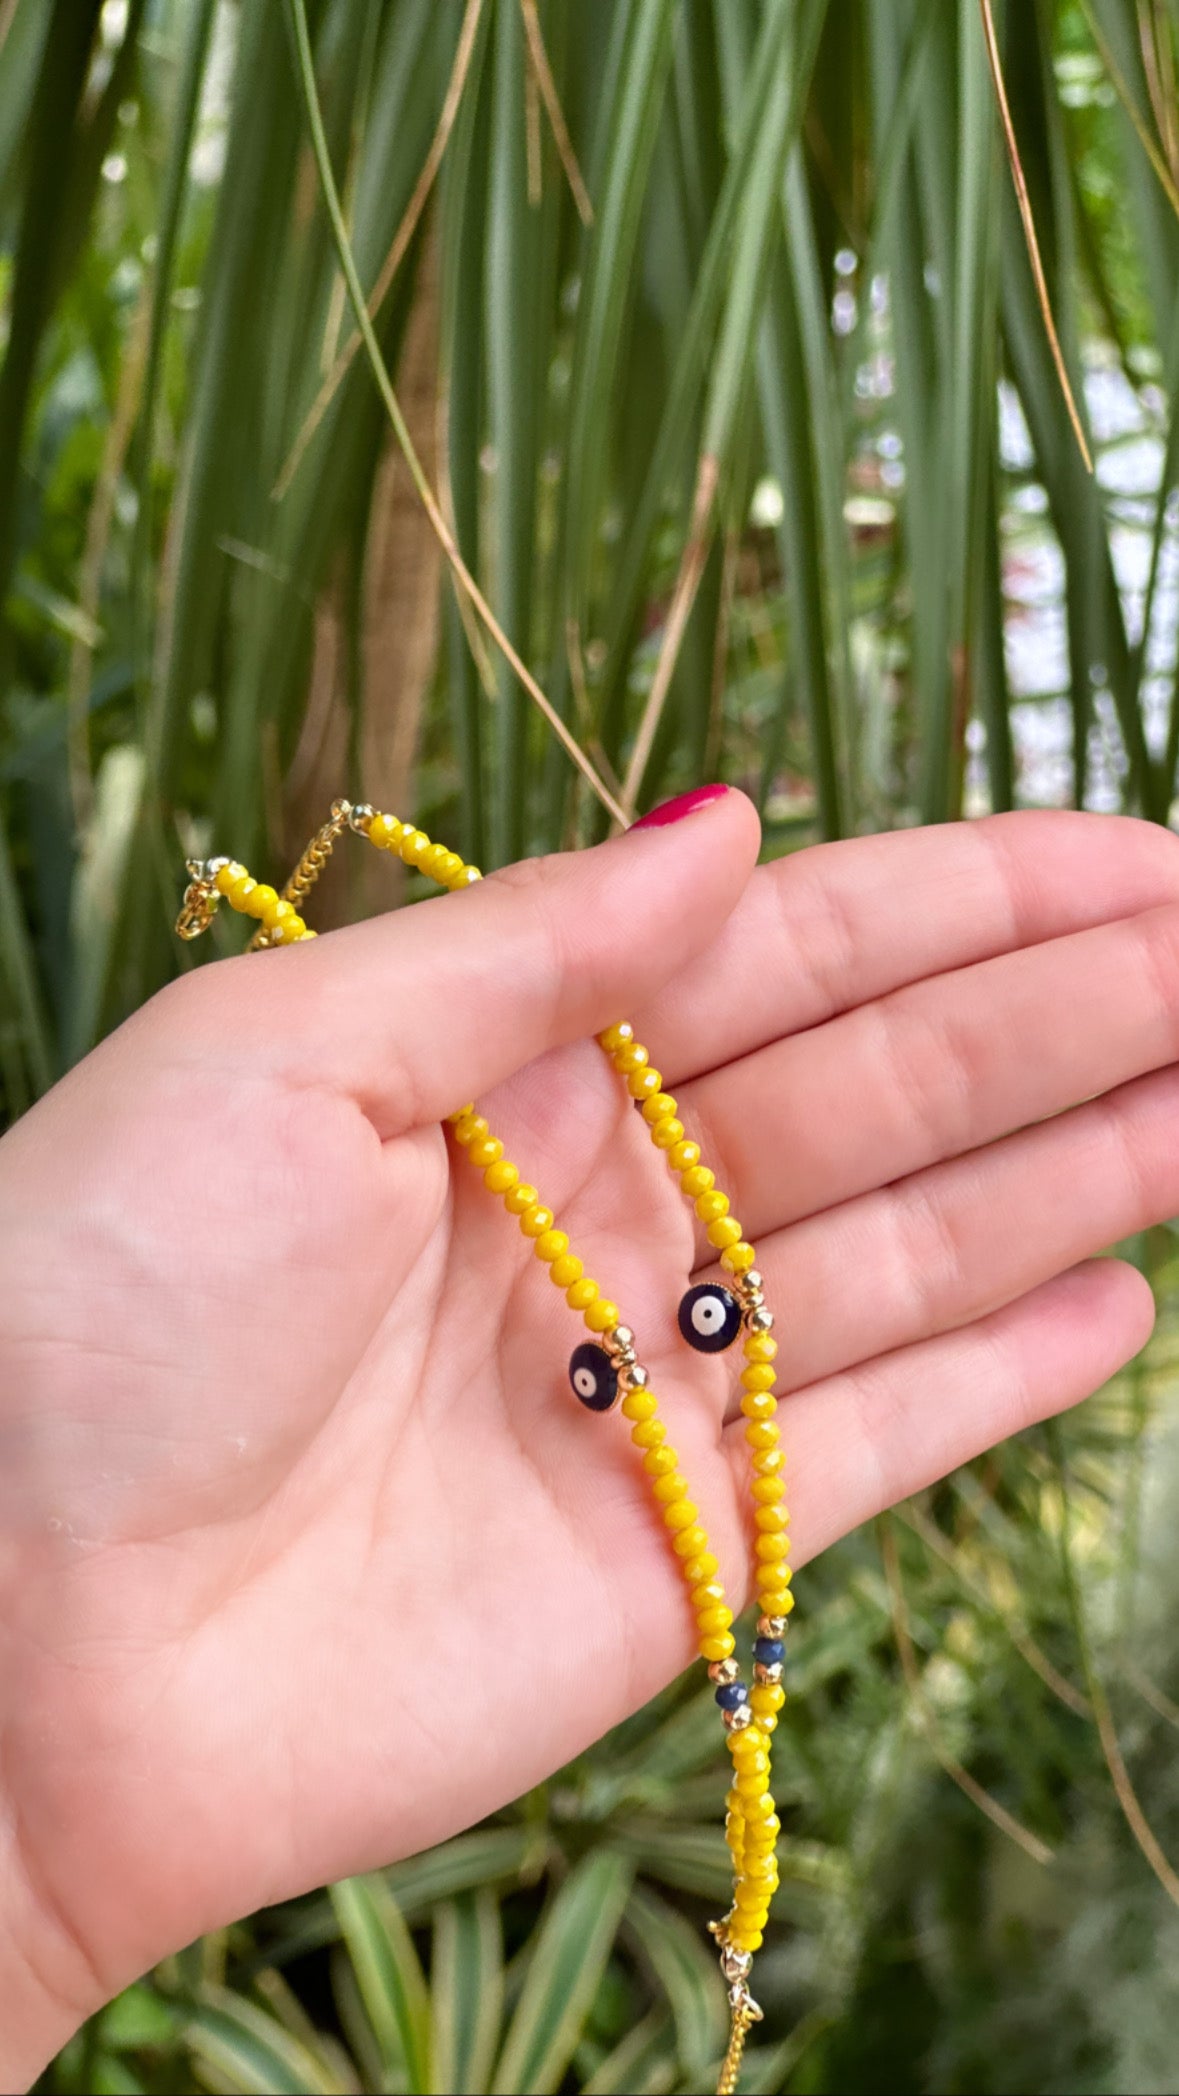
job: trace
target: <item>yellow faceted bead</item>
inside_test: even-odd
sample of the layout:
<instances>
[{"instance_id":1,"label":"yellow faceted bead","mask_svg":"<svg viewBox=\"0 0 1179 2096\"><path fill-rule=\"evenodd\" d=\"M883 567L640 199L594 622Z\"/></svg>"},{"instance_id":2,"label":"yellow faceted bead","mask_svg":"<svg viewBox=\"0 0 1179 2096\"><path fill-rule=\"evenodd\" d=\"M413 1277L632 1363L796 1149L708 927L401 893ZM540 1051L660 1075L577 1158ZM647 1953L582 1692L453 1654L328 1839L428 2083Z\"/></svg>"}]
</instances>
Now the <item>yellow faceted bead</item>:
<instances>
[{"instance_id":1,"label":"yellow faceted bead","mask_svg":"<svg viewBox=\"0 0 1179 2096\"><path fill-rule=\"evenodd\" d=\"M740 1224L730 1216L724 1216L711 1223L708 1227L707 1234L710 1244L719 1250L740 1240L742 1233Z\"/></svg>"},{"instance_id":2,"label":"yellow faceted bead","mask_svg":"<svg viewBox=\"0 0 1179 2096\"><path fill-rule=\"evenodd\" d=\"M676 1102L673 1096L660 1091L645 1099L642 1111L644 1120L650 1125L676 1113Z\"/></svg>"},{"instance_id":3,"label":"yellow faceted bead","mask_svg":"<svg viewBox=\"0 0 1179 2096\"><path fill-rule=\"evenodd\" d=\"M764 1753L764 1742L756 1726L751 1725L742 1732L731 1734L728 1741L730 1754L735 1764L739 1766Z\"/></svg>"},{"instance_id":4,"label":"yellow faceted bead","mask_svg":"<svg viewBox=\"0 0 1179 2096\"><path fill-rule=\"evenodd\" d=\"M698 1630L702 1636L711 1636L730 1628L734 1619L731 1609L722 1604L699 1612L697 1619Z\"/></svg>"},{"instance_id":5,"label":"yellow faceted bead","mask_svg":"<svg viewBox=\"0 0 1179 2096\"><path fill-rule=\"evenodd\" d=\"M718 1570L718 1561L714 1553L706 1550L695 1557L685 1562L682 1569L689 1587L695 1587L705 1581L711 1580Z\"/></svg>"},{"instance_id":6,"label":"yellow faceted bead","mask_svg":"<svg viewBox=\"0 0 1179 2096\"><path fill-rule=\"evenodd\" d=\"M226 898L234 909L244 914L248 914L248 903L258 884L251 876L243 873L225 890Z\"/></svg>"},{"instance_id":7,"label":"yellow faceted bead","mask_svg":"<svg viewBox=\"0 0 1179 2096\"><path fill-rule=\"evenodd\" d=\"M469 1147L468 1155L472 1164L478 1169L484 1170L489 1166L497 1162L503 1157L504 1145L499 1139L489 1135L472 1142Z\"/></svg>"},{"instance_id":8,"label":"yellow faceted bead","mask_svg":"<svg viewBox=\"0 0 1179 2096\"><path fill-rule=\"evenodd\" d=\"M777 1400L771 1391L766 1390L746 1391L741 1400L741 1410L746 1418L756 1420L773 1418L777 1410Z\"/></svg>"},{"instance_id":9,"label":"yellow faceted bead","mask_svg":"<svg viewBox=\"0 0 1179 2096\"><path fill-rule=\"evenodd\" d=\"M423 854L419 862L420 871L441 884L445 863L451 855L446 847L439 843L432 843Z\"/></svg>"},{"instance_id":10,"label":"yellow faceted bead","mask_svg":"<svg viewBox=\"0 0 1179 2096\"><path fill-rule=\"evenodd\" d=\"M704 1193L696 1200L695 1207L697 1216L705 1225L710 1225L728 1216L730 1203L727 1196L721 1191L715 1189Z\"/></svg>"},{"instance_id":11,"label":"yellow faceted bead","mask_svg":"<svg viewBox=\"0 0 1179 2096\"><path fill-rule=\"evenodd\" d=\"M435 876L441 883L449 888L454 886L458 877L465 869L460 855L448 850L444 854L437 867Z\"/></svg>"},{"instance_id":12,"label":"yellow faceted bead","mask_svg":"<svg viewBox=\"0 0 1179 2096\"><path fill-rule=\"evenodd\" d=\"M728 1631L700 1639L698 1648L702 1658L709 1663L720 1661L732 1656L735 1650L735 1638L731 1632Z\"/></svg>"},{"instance_id":13,"label":"yellow faceted bead","mask_svg":"<svg viewBox=\"0 0 1179 2096\"><path fill-rule=\"evenodd\" d=\"M752 1468L755 1474L759 1477L778 1475L783 1471L785 1464L785 1453L777 1443L773 1445L757 1451L753 1457Z\"/></svg>"},{"instance_id":14,"label":"yellow faceted bead","mask_svg":"<svg viewBox=\"0 0 1179 2096\"><path fill-rule=\"evenodd\" d=\"M505 1207L510 1214L518 1216L526 1212L536 1204L538 1197L536 1187L520 1180L505 1196Z\"/></svg>"},{"instance_id":15,"label":"yellow faceted bead","mask_svg":"<svg viewBox=\"0 0 1179 2096\"><path fill-rule=\"evenodd\" d=\"M272 928L282 925L288 926L301 921L298 917L293 904L280 895L268 912L265 920L268 926Z\"/></svg>"},{"instance_id":16,"label":"yellow faceted bead","mask_svg":"<svg viewBox=\"0 0 1179 2096\"><path fill-rule=\"evenodd\" d=\"M667 1159L669 1168L681 1174L698 1164L701 1154L699 1145L692 1140L682 1140L669 1151Z\"/></svg>"},{"instance_id":17,"label":"yellow faceted bead","mask_svg":"<svg viewBox=\"0 0 1179 2096\"><path fill-rule=\"evenodd\" d=\"M776 1381L776 1372L771 1364L763 1362L753 1362L743 1370L740 1379L743 1388L749 1391L772 1390Z\"/></svg>"},{"instance_id":18,"label":"yellow faceted bead","mask_svg":"<svg viewBox=\"0 0 1179 2096\"><path fill-rule=\"evenodd\" d=\"M780 1683L755 1683L750 1692L750 1702L755 1714L760 1718L775 1715L783 1707L785 1700L785 1691Z\"/></svg>"},{"instance_id":19,"label":"yellow faceted bead","mask_svg":"<svg viewBox=\"0 0 1179 2096\"><path fill-rule=\"evenodd\" d=\"M455 888L472 885L482 880L483 876L480 870L476 866L468 864L463 868L461 873L455 877Z\"/></svg>"},{"instance_id":20,"label":"yellow faceted bead","mask_svg":"<svg viewBox=\"0 0 1179 2096\"><path fill-rule=\"evenodd\" d=\"M782 1532L765 1533L760 1531L755 1540L755 1554L762 1563L769 1564L785 1559L789 1555L790 1541L788 1535Z\"/></svg>"},{"instance_id":21,"label":"yellow faceted bead","mask_svg":"<svg viewBox=\"0 0 1179 2096\"><path fill-rule=\"evenodd\" d=\"M675 1534L690 1529L699 1510L691 1501L678 1498L664 1507L663 1517L666 1527Z\"/></svg>"},{"instance_id":22,"label":"yellow faceted bead","mask_svg":"<svg viewBox=\"0 0 1179 2096\"><path fill-rule=\"evenodd\" d=\"M628 1079L628 1090L632 1098L644 1101L660 1094L662 1086L662 1078L660 1073L652 1067L646 1067L632 1073Z\"/></svg>"},{"instance_id":23,"label":"yellow faceted bead","mask_svg":"<svg viewBox=\"0 0 1179 2096\"><path fill-rule=\"evenodd\" d=\"M387 814L377 814L370 822L367 831L368 840L375 846L382 849L390 848L402 826L396 818Z\"/></svg>"},{"instance_id":24,"label":"yellow faceted bead","mask_svg":"<svg viewBox=\"0 0 1179 2096\"><path fill-rule=\"evenodd\" d=\"M223 896L228 896L231 889L238 881L248 877L246 868L240 862L229 860L218 869L214 879L214 888Z\"/></svg>"},{"instance_id":25,"label":"yellow faceted bead","mask_svg":"<svg viewBox=\"0 0 1179 2096\"><path fill-rule=\"evenodd\" d=\"M575 1311L584 1311L599 1298L600 1291L597 1283L588 1277L582 1277L571 1284L566 1293L567 1304Z\"/></svg>"},{"instance_id":26,"label":"yellow faceted bead","mask_svg":"<svg viewBox=\"0 0 1179 2096\"><path fill-rule=\"evenodd\" d=\"M506 1193L519 1183L519 1169L510 1161L501 1157L486 1168L484 1174L484 1182L490 1191L497 1194Z\"/></svg>"},{"instance_id":27,"label":"yellow faceted bead","mask_svg":"<svg viewBox=\"0 0 1179 2096\"><path fill-rule=\"evenodd\" d=\"M257 918L263 918L270 907L278 900L277 891L268 883L255 884L246 904L246 913Z\"/></svg>"},{"instance_id":28,"label":"yellow faceted bead","mask_svg":"<svg viewBox=\"0 0 1179 2096\"><path fill-rule=\"evenodd\" d=\"M684 1137L684 1128L682 1122L673 1115L661 1119L654 1124L651 1131L651 1139L656 1148L670 1151Z\"/></svg>"},{"instance_id":29,"label":"yellow faceted bead","mask_svg":"<svg viewBox=\"0 0 1179 2096\"><path fill-rule=\"evenodd\" d=\"M525 1235L531 1238L539 1238L546 1232L552 1229L554 1222L553 1212L541 1203L536 1202L519 1217L520 1228Z\"/></svg>"},{"instance_id":30,"label":"yellow faceted bead","mask_svg":"<svg viewBox=\"0 0 1179 2096\"><path fill-rule=\"evenodd\" d=\"M751 1421L745 1429L747 1443L753 1450L763 1450L777 1445L780 1439L779 1430L773 1421Z\"/></svg>"},{"instance_id":31,"label":"yellow faceted bead","mask_svg":"<svg viewBox=\"0 0 1179 2096\"><path fill-rule=\"evenodd\" d=\"M778 1345L770 1333L749 1333L744 1342L744 1354L750 1363L769 1363L776 1359L778 1352Z\"/></svg>"},{"instance_id":32,"label":"yellow faceted bead","mask_svg":"<svg viewBox=\"0 0 1179 2096\"><path fill-rule=\"evenodd\" d=\"M757 1256L754 1246L745 1240L741 1240L725 1249L722 1253L720 1263L725 1270L736 1276L748 1271L754 1266Z\"/></svg>"},{"instance_id":33,"label":"yellow faceted bead","mask_svg":"<svg viewBox=\"0 0 1179 2096\"><path fill-rule=\"evenodd\" d=\"M687 1480L677 1469L660 1478L653 1488L655 1498L661 1503L669 1505L680 1499L685 1499L689 1489Z\"/></svg>"},{"instance_id":34,"label":"yellow faceted bead","mask_svg":"<svg viewBox=\"0 0 1179 2096\"><path fill-rule=\"evenodd\" d=\"M649 1062L649 1052L639 1043L632 1039L622 1043L613 1055L615 1066L620 1074L629 1075L647 1066Z\"/></svg>"},{"instance_id":35,"label":"yellow faceted bead","mask_svg":"<svg viewBox=\"0 0 1179 2096\"><path fill-rule=\"evenodd\" d=\"M582 1276L583 1264L580 1258L566 1251L553 1261L551 1269L551 1279L556 1286L566 1289Z\"/></svg>"},{"instance_id":36,"label":"yellow faceted bead","mask_svg":"<svg viewBox=\"0 0 1179 2096\"><path fill-rule=\"evenodd\" d=\"M608 1028L597 1036L599 1045L611 1055L625 1044L633 1040L633 1028L629 1022L622 1021Z\"/></svg>"},{"instance_id":37,"label":"yellow faceted bead","mask_svg":"<svg viewBox=\"0 0 1179 2096\"><path fill-rule=\"evenodd\" d=\"M751 1487L752 1498L761 1506L773 1506L782 1500L784 1493L784 1483L780 1476L775 1475L767 1477L754 1477Z\"/></svg>"},{"instance_id":38,"label":"yellow faceted bead","mask_svg":"<svg viewBox=\"0 0 1179 2096\"><path fill-rule=\"evenodd\" d=\"M751 1882L760 1890L767 1914L779 1881L779 1874L776 1858L772 1854L758 1858L752 1871L747 1861L746 1874L751 1876Z\"/></svg>"},{"instance_id":39,"label":"yellow faceted bead","mask_svg":"<svg viewBox=\"0 0 1179 2096\"><path fill-rule=\"evenodd\" d=\"M649 1389L635 1389L628 1392L622 1403L622 1413L629 1419L636 1422L645 1422L652 1419L657 1410L657 1400Z\"/></svg>"},{"instance_id":40,"label":"yellow faceted bead","mask_svg":"<svg viewBox=\"0 0 1179 2096\"><path fill-rule=\"evenodd\" d=\"M755 1525L761 1533L777 1533L785 1529L789 1524L789 1516L781 1505L763 1505L758 1506L755 1513Z\"/></svg>"},{"instance_id":41,"label":"yellow faceted bead","mask_svg":"<svg viewBox=\"0 0 1179 2096\"><path fill-rule=\"evenodd\" d=\"M663 1478L675 1471L678 1461L678 1457L675 1449L667 1445L660 1445L649 1449L643 1458L643 1467L647 1474L653 1478Z\"/></svg>"},{"instance_id":42,"label":"yellow faceted bead","mask_svg":"<svg viewBox=\"0 0 1179 2096\"><path fill-rule=\"evenodd\" d=\"M539 1259L546 1264L550 1264L567 1251L569 1240L567 1234L560 1229L550 1228L542 1233L536 1240L534 1249Z\"/></svg>"},{"instance_id":43,"label":"yellow faceted bead","mask_svg":"<svg viewBox=\"0 0 1179 2096\"><path fill-rule=\"evenodd\" d=\"M692 1584L689 1598L692 1606L698 1613L712 1607L726 1605L725 1590L722 1583L714 1579L710 1579L703 1582Z\"/></svg>"},{"instance_id":44,"label":"yellow faceted bead","mask_svg":"<svg viewBox=\"0 0 1179 2096\"><path fill-rule=\"evenodd\" d=\"M697 1164L685 1171L681 1178L681 1189L688 1198L695 1200L708 1194L714 1185L714 1175L708 1167Z\"/></svg>"},{"instance_id":45,"label":"yellow faceted bead","mask_svg":"<svg viewBox=\"0 0 1179 2096\"><path fill-rule=\"evenodd\" d=\"M766 1585L759 1592L758 1601L761 1612L769 1615L788 1616L795 1608L795 1598L790 1588L784 1584ZM787 1568L779 1567L777 1571L782 1572Z\"/></svg>"},{"instance_id":46,"label":"yellow faceted bead","mask_svg":"<svg viewBox=\"0 0 1179 2096\"><path fill-rule=\"evenodd\" d=\"M487 1136L489 1132L489 1125L484 1117L475 1113L464 1114L455 1126L455 1139L462 1146L466 1146Z\"/></svg>"},{"instance_id":47,"label":"yellow faceted bead","mask_svg":"<svg viewBox=\"0 0 1179 2096\"><path fill-rule=\"evenodd\" d=\"M752 1955L763 1946L764 1938L762 1930L735 1925L728 1931L728 1941L732 1948L745 1955Z\"/></svg>"},{"instance_id":48,"label":"yellow faceted bead","mask_svg":"<svg viewBox=\"0 0 1179 2096\"><path fill-rule=\"evenodd\" d=\"M431 845L431 841L425 833L415 828L411 828L404 833L399 842L399 853L404 863L418 868L424 855Z\"/></svg>"},{"instance_id":49,"label":"yellow faceted bead","mask_svg":"<svg viewBox=\"0 0 1179 2096\"><path fill-rule=\"evenodd\" d=\"M657 1417L640 1420L632 1429L630 1438L635 1446L647 1450L655 1449L661 1446L666 1438L666 1429Z\"/></svg>"},{"instance_id":50,"label":"yellow faceted bead","mask_svg":"<svg viewBox=\"0 0 1179 2096\"><path fill-rule=\"evenodd\" d=\"M708 1541L707 1532L697 1523L673 1535L673 1548L680 1557L694 1557L703 1551Z\"/></svg>"},{"instance_id":51,"label":"yellow faceted bead","mask_svg":"<svg viewBox=\"0 0 1179 2096\"><path fill-rule=\"evenodd\" d=\"M774 1816L776 1811L774 1800L767 1792L758 1800L757 1804L750 1817L750 1826L755 1825L762 1821L773 1819L775 1828L777 1828L778 1822Z\"/></svg>"},{"instance_id":52,"label":"yellow faceted bead","mask_svg":"<svg viewBox=\"0 0 1179 2096\"><path fill-rule=\"evenodd\" d=\"M765 1895L763 1889L745 1877L735 1891L734 1902L744 1918L753 1913L765 1913ZM756 1926L750 1922L742 1925Z\"/></svg>"},{"instance_id":53,"label":"yellow faceted bead","mask_svg":"<svg viewBox=\"0 0 1179 2096\"><path fill-rule=\"evenodd\" d=\"M744 1799L752 1799L764 1793L767 1787L767 1776L765 1772L750 1768L743 1768L737 1777L736 1786L739 1795Z\"/></svg>"},{"instance_id":54,"label":"yellow faceted bead","mask_svg":"<svg viewBox=\"0 0 1179 2096\"><path fill-rule=\"evenodd\" d=\"M616 1305L607 1299L599 1297L584 1311L584 1321L589 1330L596 1332L606 1332L614 1329L620 1321L620 1314Z\"/></svg>"}]
</instances>

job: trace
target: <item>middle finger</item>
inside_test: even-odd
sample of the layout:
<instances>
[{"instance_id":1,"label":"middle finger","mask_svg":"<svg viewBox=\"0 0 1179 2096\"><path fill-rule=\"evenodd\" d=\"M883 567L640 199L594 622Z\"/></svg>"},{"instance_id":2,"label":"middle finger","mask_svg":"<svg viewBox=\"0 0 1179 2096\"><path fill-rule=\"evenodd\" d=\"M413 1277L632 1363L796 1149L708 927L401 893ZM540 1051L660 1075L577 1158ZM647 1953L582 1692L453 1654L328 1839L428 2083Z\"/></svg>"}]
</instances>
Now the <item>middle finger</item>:
<instances>
[{"instance_id":1,"label":"middle finger","mask_svg":"<svg viewBox=\"0 0 1179 2096\"><path fill-rule=\"evenodd\" d=\"M1060 1112L1179 1058L1179 904L1167 906L910 985L803 1033L788 1037L679 1088L684 1120L732 1197L743 1226L753 1238Z\"/></svg>"}]
</instances>

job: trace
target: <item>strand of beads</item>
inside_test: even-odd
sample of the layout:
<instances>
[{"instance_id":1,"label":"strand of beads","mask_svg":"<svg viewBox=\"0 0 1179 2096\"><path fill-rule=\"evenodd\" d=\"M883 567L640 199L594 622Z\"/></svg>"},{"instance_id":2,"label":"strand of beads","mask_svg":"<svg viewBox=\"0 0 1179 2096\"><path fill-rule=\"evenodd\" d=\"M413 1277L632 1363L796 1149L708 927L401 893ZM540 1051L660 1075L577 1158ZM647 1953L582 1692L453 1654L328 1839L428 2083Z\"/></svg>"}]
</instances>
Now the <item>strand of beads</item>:
<instances>
[{"instance_id":1,"label":"strand of beads","mask_svg":"<svg viewBox=\"0 0 1179 2096\"><path fill-rule=\"evenodd\" d=\"M676 1103L629 1022L620 1022L599 1034L599 1044L639 1105L654 1146L662 1151L734 1285L744 1329L741 1403L752 1466L758 1618L751 1691L742 1682L729 1636L727 1653L702 1645L729 1736L735 1779L727 1800L726 1834L734 1864L734 1907L715 1931L726 1948L748 1957L759 1947L778 1875L774 1848L780 1828L770 1791L770 1740L785 1698L781 1683L785 1631L793 1603L789 1569L788 1516L784 1503L784 1459L776 1417L773 1318L766 1308L755 1251L696 1143L686 1138Z\"/></svg>"},{"instance_id":2,"label":"strand of beads","mask_svg":"<svg viewBox=\"0 0 1179 2096\"><path fill-rule=\"evenodd\" d=\"M516 1219L523 1235L532 1241L537 1258L548 1267L550 1280L564 1292L570 1308L581 1314L589 1331L629 1353L633 1336L621 1325L618 1307L602 1294L598 1283L585 1274L582 1260L570 1251L568 1235L556 1226L553 1211L542 1202L535 1186L522 1181L517 1166L504 1156L504 1144L490 1133L488 1122L470 1102L448 1117L456 1142L465 1150L469 1163L482 1174L485 1187L502 1198L507 1212Z\"/></svg>"}]
</instances>

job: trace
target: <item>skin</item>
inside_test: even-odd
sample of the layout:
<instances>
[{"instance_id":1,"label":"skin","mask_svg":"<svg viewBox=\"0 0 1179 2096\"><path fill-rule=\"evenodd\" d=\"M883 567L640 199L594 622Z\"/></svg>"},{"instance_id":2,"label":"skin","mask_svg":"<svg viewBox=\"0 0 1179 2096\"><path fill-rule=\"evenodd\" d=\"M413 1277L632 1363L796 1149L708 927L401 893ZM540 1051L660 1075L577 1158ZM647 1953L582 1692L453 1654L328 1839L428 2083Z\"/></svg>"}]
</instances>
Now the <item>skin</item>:
<instances>
[{"instance_id":1,"label":"skin","mask_svg":"<svg viewBox=\"0 0 1179 2096\"><path fill-rule=\"evenodd\" d=\"M749 1535L734 1357L691 1354L674 1318L687 1279L712 1272L692 1218L590 1034L629 1014L755 1242L777 1320L796 1563L998 1439L1083 1397L1142 1347L1154 1314L1147 1284L1127 1265L1090 1255L1179 1209L1179 843L1153 827L1112 818L1030 814L833 845L755 871L757 820L735 792L685 817L294 948L196 970L156 997L0 1141L0 2086L25 2085L92 2010L168 1951L232 1917L439 1841L543 1779L691 1661L693 1630L677 1569L620 1419L589 1416L569 1397L565 1364L584 1331L439 1120L475 1097L638 1338L734 1602L747 1595Z\"/></svg>"}]
</instances>

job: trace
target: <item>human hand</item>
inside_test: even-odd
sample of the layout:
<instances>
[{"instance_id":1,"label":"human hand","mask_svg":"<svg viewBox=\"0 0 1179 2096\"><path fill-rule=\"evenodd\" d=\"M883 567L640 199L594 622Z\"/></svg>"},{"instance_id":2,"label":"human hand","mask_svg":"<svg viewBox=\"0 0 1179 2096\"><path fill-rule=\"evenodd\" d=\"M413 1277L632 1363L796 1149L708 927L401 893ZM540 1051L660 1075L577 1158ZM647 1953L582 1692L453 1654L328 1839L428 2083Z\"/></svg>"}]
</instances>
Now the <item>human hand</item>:
<instances>
[{"instance_id":1,"label":"human hand","mask_svg":"<svg viewBox=\"0 0 1179 2096\"><path fill-rule=\"evenodd\" d=\"M997 1439L1091 1391L1142 1345L1151 1324L1150 1290L1130 1267L1087 1255L1179 1208L1179 845L1162 831L1113 818L1034 814L827 846L755 871L756 821L743 797L730 793L682 822L493 877L473 889L288 950L199 969L151 1001L0 1142L0 1998L0 2071L28 2079L92 2009L167 1951L231 1917L434 1843L526 1789L638 1705L690 1660L693 1629L674 1560L620 1424L580 1410L565 1377L581 1328L438 1122L473 1095L635 1330L733 1596L747 1591L743 1463L731 1360L686 1353L674 1313L706 1250L590 1033L631 1016L756 1243L777 1325L795 1562Z\"/></svg>"}]
</instances>

